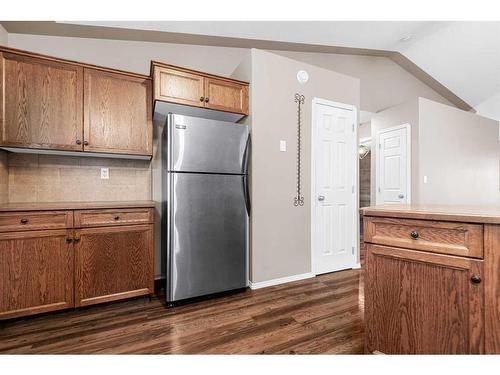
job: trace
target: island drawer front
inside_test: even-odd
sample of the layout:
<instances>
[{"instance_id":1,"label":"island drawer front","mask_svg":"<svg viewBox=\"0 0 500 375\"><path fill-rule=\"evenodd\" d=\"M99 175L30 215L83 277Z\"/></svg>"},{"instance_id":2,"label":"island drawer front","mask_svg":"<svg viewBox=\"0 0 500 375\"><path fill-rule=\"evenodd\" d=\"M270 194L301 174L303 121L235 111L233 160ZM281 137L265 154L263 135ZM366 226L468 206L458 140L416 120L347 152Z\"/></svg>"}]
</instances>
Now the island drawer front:
<instances>
[{"instance_id":1,"label":"island drawer front","mask_svg":"<svg viewBox=\"0 0 500 375\"><path fill-rule=\"evenodd\" d=\"M92 227L139 224L152 223L154 218L153 213L153 209L149 208L132 208L128 209L109 209L87 210L79 210L75 211L75 227L78 228Z\"/></svg>"},{"instance_id":2,"label":"island drawer front","mask_svg":"<svg viewBox=\"0 0 500 375\"><path fill-rule=\"evenodd\" d=\"M26 231L37 230L47 230L71 228L73 225L73 211L27 211L25 212L0 212L0 232Z\"/></svg>"},{"instance_id":3,"label":"island drawer front","mask_svg":"<svg viewBox=\"0 0 500 375\"><path fill-rule=\"evenodd\" d=\"M446 254L476 258L483 258L483 225L479 224L458 223L438 221L372 217L364 216L364 240L368 243Z\"/></svg>"}]
</instances>

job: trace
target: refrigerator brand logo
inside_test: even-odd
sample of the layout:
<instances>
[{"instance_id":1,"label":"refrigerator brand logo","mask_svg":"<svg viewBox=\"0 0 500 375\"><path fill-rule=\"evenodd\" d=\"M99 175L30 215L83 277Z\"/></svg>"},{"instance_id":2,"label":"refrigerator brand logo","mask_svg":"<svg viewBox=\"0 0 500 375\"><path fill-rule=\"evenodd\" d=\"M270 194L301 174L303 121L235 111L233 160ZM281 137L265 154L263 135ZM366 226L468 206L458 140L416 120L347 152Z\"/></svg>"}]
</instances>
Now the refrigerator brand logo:
<instances>
[{"instance_id":1,"label":"refrigerator brand logo","mask_svg":"<svg viewBox=\"0 0 500 375\"><path fill-rule=\"evenodd\" d=\"M186 129L186 126L184 125L180 125L176 124L175 127L178 129Z\"/></svg>"}]
</instances>

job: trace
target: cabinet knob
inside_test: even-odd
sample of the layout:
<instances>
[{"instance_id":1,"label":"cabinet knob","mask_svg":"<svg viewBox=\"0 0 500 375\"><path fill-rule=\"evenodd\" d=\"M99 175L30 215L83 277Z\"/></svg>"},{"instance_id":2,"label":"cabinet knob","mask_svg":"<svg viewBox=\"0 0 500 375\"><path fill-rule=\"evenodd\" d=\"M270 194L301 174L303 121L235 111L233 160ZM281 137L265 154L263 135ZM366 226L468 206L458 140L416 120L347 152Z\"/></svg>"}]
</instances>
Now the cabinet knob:
<instances>
[{"instance_id":1,"label":"cabinet knob","mask_svg":"<svg viewBox=\"0 0 500 375\"><path fill-rule=\"evenodd\" d=\"M83 143L86 147L87 145L88 147L89 143L88 141L84 141L84 143Z\"/></svg>"},{"instance_id":2,"label":"cabinet knob","mask_svg":"<svg viewBox=\"0 0 500 375\"><path fill-rule=\"evenodd\" d=\"M209 101L209 97L205 97L205 102L208 103Z\"/></svg>"},{"instance_id":3,"label":"cabinet knob","mask_svg":"<svg viewBox=\"0 0 500 375\"><path fill-rule=\"evenodd\" d=\"M410 237L415 240L418 239L419 235L420 234L416 231L412 231L410 234Z\"/></svg>"},{"instance_id":4,"label":"cabinet knob","mask_svg":"<svg viewBox=\"0 0 500 375\"><path fill-rule=\"evenodd\" d=\"M77 139L76 142L77 145L81 145L82 141L81 143L81 140Z\"/></svg>"},{"instance_id":5,"label":"cabinet knob","mask_svg":"<svg viewBox=\"0 0 500 375\"><path fill-rule=\"evenodd\" d=\"M73 239L68 237L67 239L66 237L66 242L69 243L70 243L74 240Z\"/></svg>"},{"instance_id":6,"label":"cabinet knob","mask_svg":"<svg viewBox=\"0 0 500 375\"><path fill-rule=\"evenodd\" d=\"M28 219L24 218L23 217L20 221L21 224L26 224L30 221Z\"/></svg>"},{"instance_id":7,"label":"cabinet knob","mask_svg":"<svg viewBox=\"0 0 500 375\"><path fill-rule=\"evenodd\" d=\"M472 275L471 278L471 282L475 284L479 284L481 281L481 277L478 275Z\"/></svg>"},{"instance_id":8,"label":"cabinet knob","mask_svg":"<svg viewBox=\"0 0 500 375\"><path fill-rule=\"evenodd\" d=\"M205 99L205 97L203 96L202 97L201 95L200 100L202 103Z\"/></svg>"},{"instance_id":9,"label":"cabinet knob","mask_svg":"<svg viewBox=\"0 0 500 375\"><path fill-rule=\"evenodd\" d=\"M120 218L117 214L115 217L114 215L114 220L119 220Z\"/></svg>"}]
</instances>

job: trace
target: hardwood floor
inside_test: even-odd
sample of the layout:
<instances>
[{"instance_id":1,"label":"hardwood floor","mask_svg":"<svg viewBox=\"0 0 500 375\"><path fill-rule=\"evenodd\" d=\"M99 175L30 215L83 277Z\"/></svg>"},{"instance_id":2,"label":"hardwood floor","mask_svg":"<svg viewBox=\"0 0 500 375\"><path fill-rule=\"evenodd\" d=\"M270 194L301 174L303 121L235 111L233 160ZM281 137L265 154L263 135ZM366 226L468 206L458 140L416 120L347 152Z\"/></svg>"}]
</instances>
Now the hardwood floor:
<instances>
[{"instance_id":1,"label":"hardwood floor","mask_svg":"<svg viewBox=\"0 0 500 375\"><path fill-rule=\"evenodd\" d=\"M35 354L71 353L76 354L133 354L234 354L312 354L316 353L333 354L362 353L364 344L363 312L364 308L363 271L359 269L327 274L314 278L232 295L166 309L161 298L148 299L144 298L15 320L0 323L0 353Z\"/></svg>"}]
</instances>

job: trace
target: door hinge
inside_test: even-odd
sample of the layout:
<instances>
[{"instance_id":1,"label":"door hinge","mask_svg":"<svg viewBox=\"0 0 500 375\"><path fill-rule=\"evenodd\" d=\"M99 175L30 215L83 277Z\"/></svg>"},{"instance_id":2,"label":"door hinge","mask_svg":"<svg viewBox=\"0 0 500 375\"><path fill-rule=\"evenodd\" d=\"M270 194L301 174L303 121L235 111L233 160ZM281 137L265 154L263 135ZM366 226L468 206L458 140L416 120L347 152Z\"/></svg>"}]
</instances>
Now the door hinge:
<instances>
[{"instance_id":1,"label":"door hinge","mask_svg":"<svg viewBox=\"0 0 500 375\"><path fill-rule=\"evenodd\" d=\"M352 194L354 194L354 184L352 187Z\"/></svg>"},{"instance_id":2,"label":"door hinge","mask_svg":"<svg viewBox=\"0 0 500 375\"><path fill-rule=\"evenodd\" d=\"M379 145L379 149L381 149L381 143L379 143L378 147Z\"/></svg>"},{"instance_id":3,"label":"door hinge","mask_svg":"<svg viewBox=\"0 0 500 375\"><path fill-rule=\"evenodd\" d=\"M378 188L378 192L381 192L381 188L379 186Z\"/></svg>"},{"instance_id":4,"label":"door hinge","mask_svg":"<svg viewBox=\"0 0 500 375\"><path fill-rule=\"evenodd\" d=\"M355 128L354 127L354 123L352 123L352 132L354 132Z\"/></svg>"},{"instance_id":5,"label":"door hinge","mask_svg":"<svg viewBox=\"0 0 500 375\"><path fill-rule=\"evenodd\" d=\"M355 251L355 249L353 245L352 247L352 255L354 255Z\"/></svg>"}]
</instances>

